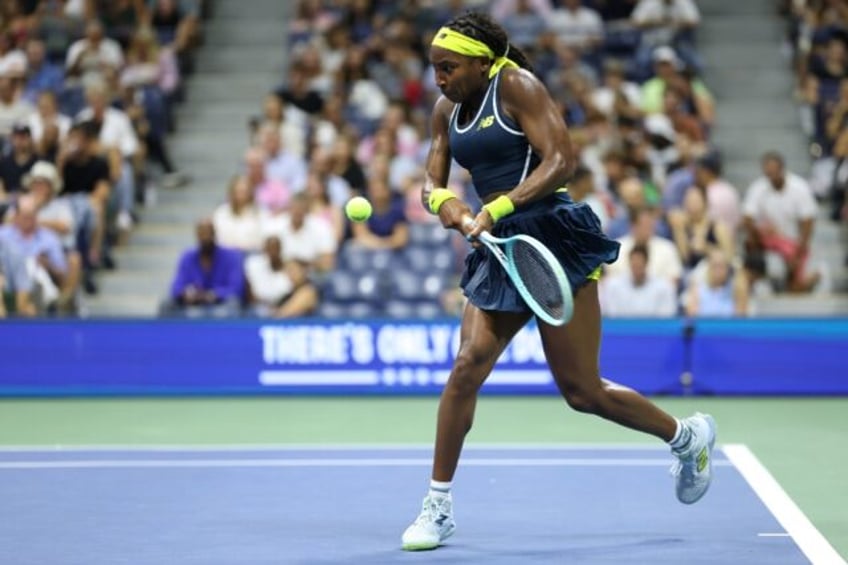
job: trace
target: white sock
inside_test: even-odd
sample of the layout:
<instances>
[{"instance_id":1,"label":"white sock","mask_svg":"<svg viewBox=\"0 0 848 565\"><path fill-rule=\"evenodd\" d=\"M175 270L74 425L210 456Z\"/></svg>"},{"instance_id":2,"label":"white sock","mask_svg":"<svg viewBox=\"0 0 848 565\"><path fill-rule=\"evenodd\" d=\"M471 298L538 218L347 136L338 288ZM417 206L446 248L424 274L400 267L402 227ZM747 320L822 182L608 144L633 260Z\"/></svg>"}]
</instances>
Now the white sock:
<instances>
[{"instance_id":1,"label":"white sock","mask_svg":"<svg viewBox=\"0 0 848 565\"><path fill-rule=\"evenodd\" d=\"M450 495L450 489L451 491L452 481L444 482L432 480L430 482L429 494L438 497L445 497Z\"/></svg>"},{"instance_id":2,"label":"white sock","mask_svg":"<svg viewBox=\"0 0 848 565\"><path fill-rule=\"evenodd\" d=\"M674 437L668 442L673 451L678 452L684 451L690 444L692 437L692 433L689 427L680 420L676 418L677 428Z\"/></svg>"}]
</instances>

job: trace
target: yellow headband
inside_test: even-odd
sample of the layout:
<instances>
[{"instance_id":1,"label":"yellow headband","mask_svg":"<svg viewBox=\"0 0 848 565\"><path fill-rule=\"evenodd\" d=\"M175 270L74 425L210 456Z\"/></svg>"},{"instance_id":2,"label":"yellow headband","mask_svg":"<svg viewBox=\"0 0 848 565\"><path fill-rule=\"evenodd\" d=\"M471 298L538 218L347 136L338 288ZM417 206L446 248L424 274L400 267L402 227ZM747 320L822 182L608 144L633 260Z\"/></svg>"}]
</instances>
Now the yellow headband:
<instances>
[{"instance_id":1,"label":"yellow headband","mask_svg":"<svg viewBox=\"0 0 848 565\"><path fill-rule=\"evenodd\" d=\"M446 27L442 27L437 32L431 44L462 55L473 57L485 57L494 60L489 72L489 78L494 77L503 67L519 68L518 64L507 57L506 54L502 56L496 56L492 49L484 43L459 32Z\"/></svg>"}]
</instances>

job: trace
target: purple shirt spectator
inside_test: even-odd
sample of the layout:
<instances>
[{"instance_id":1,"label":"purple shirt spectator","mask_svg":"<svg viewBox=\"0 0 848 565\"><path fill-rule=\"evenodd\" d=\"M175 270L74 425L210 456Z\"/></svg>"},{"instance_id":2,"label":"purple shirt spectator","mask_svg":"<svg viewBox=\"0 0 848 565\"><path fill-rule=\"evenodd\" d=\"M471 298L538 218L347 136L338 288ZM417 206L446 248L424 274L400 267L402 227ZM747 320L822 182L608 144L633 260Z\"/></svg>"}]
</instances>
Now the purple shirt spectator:
<instances>
[{"instance_id":1,"label":"purple shirt spectator","mask_svg":"<svg viewBox=\"0 0 848 565\"><path fill-rule=\"evenodd\" d=\"M201 251L198 247L187 251L181 257L171 289L171 296L175 301L180 299L187 288L191 286L203 291L213 291L221 302L230 299L242 299L244 287L243 264L243 258L241 252L215 245L212 254L212 261L209 271L205 270L201 264Z\"/></svg>"}]
</instances>

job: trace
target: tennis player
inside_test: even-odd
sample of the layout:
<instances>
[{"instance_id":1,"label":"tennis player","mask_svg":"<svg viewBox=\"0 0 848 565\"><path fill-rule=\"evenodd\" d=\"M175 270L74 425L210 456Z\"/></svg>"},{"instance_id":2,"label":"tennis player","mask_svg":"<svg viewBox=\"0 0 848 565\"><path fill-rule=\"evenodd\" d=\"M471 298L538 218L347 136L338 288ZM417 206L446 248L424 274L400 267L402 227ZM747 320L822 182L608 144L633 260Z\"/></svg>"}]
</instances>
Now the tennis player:
<instances>
[{"instance_id":1,"label":"tennis player","mask_svg":"<svg viewBox=\"0 0 848 565\"><path fill-rule=\"evenodd\" d=\"M574 292L574 314L570 323L557 327L540 322L538 326L547 361L556 383L570 407L655 436L668 443L678 460L674 467L677 497L682 503L692 504L703 496L710 484L715 425L710 416L698 414L679 421L634 391L600 378L598 364L601 320L597 284L602 264L616 261L620 245L604 236L597 218L588 205L574 203L564 187L576 164L566 124L547 90L532 73L526 57L508 42L506 31L482 13L468 13L454 19L436 32L429 54L442 95L436 103L432 118L432 145L428 156L422 202L448 228L457 229L472 240L485 229L502 238L521 233L535 237L548 247L561 262ZM479 245L468 257L461 285L468 300L462 319L460 344L455 363L440 399L431 483L419 516L401 536L404 550L434 549L455 531L450 490L465 436L472 426L478 391L506 346L532 316L497 260ZM484 207L470 223L471 208L445 188L452 158L468 170Z\"/></svg>"}]
</instances>

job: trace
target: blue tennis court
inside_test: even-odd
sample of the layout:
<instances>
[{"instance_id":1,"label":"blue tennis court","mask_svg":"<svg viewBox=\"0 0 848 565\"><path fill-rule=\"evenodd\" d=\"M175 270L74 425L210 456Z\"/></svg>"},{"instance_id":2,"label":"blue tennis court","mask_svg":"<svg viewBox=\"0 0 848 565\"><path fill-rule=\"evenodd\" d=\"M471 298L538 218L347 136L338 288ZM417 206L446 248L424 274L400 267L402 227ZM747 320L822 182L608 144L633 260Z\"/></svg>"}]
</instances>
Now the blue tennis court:
<instances>
[{"instance_id":1,"label":"blue tennis court","mask_svg":"<svg viewBox=\"0 0 848 565\"><path fill-rule=\"evenodd\" d=\"M668 469L673 460L666 450L636 447L574 446L501 447L479 445L466 448L453 491L458 533L436 552L406 553L399 550L400 534L417 513L429 478L430 448L402 446L385 447L121 448L6 449L0 452L0 500L4 501L0 529L0 562L18 565L122 564L435 563L697 563L800 564L815 560L816 532L791 501L769 493L771 477L745 446L727 446L717 453L713 490L698 505L686 506L677 503Z\"/></svg>"}]
</instances>

